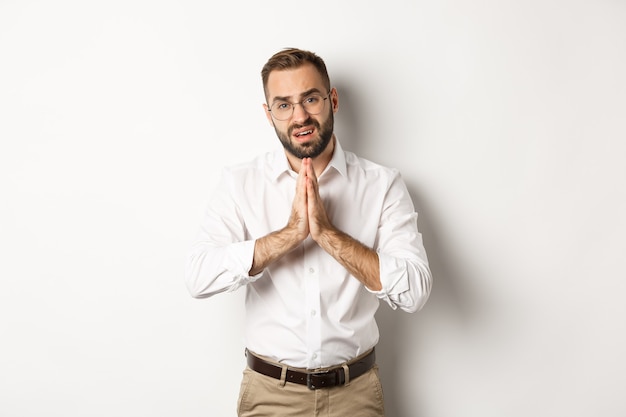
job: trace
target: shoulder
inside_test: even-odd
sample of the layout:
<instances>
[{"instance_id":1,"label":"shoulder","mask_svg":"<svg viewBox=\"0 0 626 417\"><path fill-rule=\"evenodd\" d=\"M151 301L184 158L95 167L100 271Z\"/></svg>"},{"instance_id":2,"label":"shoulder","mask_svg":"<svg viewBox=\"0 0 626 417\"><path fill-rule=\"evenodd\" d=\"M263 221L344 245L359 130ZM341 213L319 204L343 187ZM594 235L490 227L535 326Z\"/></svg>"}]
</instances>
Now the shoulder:
<instances>
[{"instance_id":1,"label":"shoulder","mask_svg":"<svg viewBox=\"0 0 626 417\"><path fill-rule=\"evenodd\" d=\"M223 171L224 174L232 177L237 177L253 175L257 175L262 172L272 169L275 159L275 152L265 152L267 153L260 154L253 158L248 160L224 166Z\"/></svg>"},{"instance_id":2,"label":"shoulder","mask_svg":"<svg viewBox=\"0 0 626 417\"><path fill-rule=\"evenodd\" d=\"M358 175L363 175L367 177L371 177L390 180L394 178L399 177L399 173L398 169L392 167L386 166L363 157L359 156L352 152L344 151L345 155L346 164L349 174Z\"/></svg>"},{"instance_id":3,"label":"shoulder","mask_svg":"<svg viewBox=\"0 0 626 417\"><path fill-rule=\"evenodd\" d=\"M232 189L236 192L249 192L254 189L258 190L263 188L266 184L275 183L281 174L288 171L288 164L283 152L275 151L268 151L253 158L245 161L225 166L222 170L221 180L223 185Z\"/></svg>"}]
</instances>

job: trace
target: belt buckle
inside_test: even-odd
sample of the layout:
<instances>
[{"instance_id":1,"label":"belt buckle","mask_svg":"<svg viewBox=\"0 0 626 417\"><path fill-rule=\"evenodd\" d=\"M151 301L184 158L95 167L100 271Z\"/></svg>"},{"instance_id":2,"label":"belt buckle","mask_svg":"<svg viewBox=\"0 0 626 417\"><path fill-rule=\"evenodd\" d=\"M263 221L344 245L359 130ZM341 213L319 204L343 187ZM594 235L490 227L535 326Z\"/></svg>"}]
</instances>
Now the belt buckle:
<instances>
[{"instance_id":1,"label":"belt buckle","mask_svg":"<svg viewBox=\"0 0 626 417\"><path fill-rule=\"evenodd\" d=\"M306 380L308 389L314 390L327 387L336 385L336 379L337 377L336 372L329 370L324 371L310 373L307 373L307 377ZM327 381L326 376L332 376L332 381Z\"/></svg>"}]
</instances>

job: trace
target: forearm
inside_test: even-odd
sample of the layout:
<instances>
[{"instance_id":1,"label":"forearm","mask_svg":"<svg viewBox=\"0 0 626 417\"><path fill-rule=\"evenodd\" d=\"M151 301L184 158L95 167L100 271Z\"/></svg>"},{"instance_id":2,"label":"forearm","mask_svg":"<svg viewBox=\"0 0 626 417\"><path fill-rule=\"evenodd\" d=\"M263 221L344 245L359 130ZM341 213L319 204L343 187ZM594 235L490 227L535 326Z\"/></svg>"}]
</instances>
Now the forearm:
<instances>
[{"instance_id":1,"label":"forearm","mask_svg":"<svg viewBox=\"0 0 626 417\"><path fill-rule=\"evenodd\" d=\"M288 227L286 227L278 231L273 232L265 236L260 238L255 241L253 262L249 272L250 275L255 275L259 273L269 265L279 259L287 253L294 249L300 242L298 238L298 232Z\"/></svg>"},{"instance_id":2,"label":"forearm","mask_svg":"<svg viewBox=\"0 0 626 417\"><path fill-rule=\"evenodd\" d=\"M332 229L322 234L321 234L317 241L320 246L342 265L356 278L369 289L373 291L380 291L382 287L380 276L379 260L376 252L350 236L336 229Z\"/></svg>"}]
</instances>

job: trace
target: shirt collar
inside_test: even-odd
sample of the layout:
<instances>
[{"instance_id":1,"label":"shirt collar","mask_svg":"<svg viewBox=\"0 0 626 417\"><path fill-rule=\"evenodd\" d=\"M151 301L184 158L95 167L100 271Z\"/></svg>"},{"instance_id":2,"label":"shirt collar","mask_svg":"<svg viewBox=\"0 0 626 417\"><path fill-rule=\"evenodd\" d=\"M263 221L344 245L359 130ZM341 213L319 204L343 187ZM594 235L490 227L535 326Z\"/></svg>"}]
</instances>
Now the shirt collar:
<instances>
[{"instance_id":1,"label":"shirt collar","mask_svg":"<svg viewBox=\"0 0 626 417\"><path fill-rule=\"evenodd\" d=\"M334 168L338 173L345 177L347 176L346 157L342 147L341 146L338 139L335 136L335 148L331 159L325 171L324 172L328 171L330 168Z\"/></svg>"},{"instance_id":2,"label":"shirt collar","mask_svg":"<svg viewBox=\"0 0 626 417\"><path fill-rule=\"evenodd\" d=\"M334 169L343 176L347 176L346 159L345 154L337 138L335 136L335 146L332 158L324 171L325 172L332 168ZM291 168L284 150L282 147L280 149L275 151L272 166L272 179L277 180L282 174L291 172Z\"/></svg>"}]
</instances>

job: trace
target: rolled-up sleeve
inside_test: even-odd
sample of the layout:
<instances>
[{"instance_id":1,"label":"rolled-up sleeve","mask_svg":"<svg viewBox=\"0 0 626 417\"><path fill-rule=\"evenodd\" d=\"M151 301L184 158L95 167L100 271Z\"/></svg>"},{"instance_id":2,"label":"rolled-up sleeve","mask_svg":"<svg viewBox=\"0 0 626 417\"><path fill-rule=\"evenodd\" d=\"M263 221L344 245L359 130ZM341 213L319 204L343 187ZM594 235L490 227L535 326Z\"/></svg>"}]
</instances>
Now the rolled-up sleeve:
<instances>
[{"instance_id":1,"label":"rolled-up sleeve","mask_svg":"<svg viewBox=\"0 0 626 417\"><path fill-rule=\"evenodd\" d=\"M378 244L376 248L379 259L380 277L383 288L379 291L370 291L386 302L394 309L399 308L407 312L413 313L421 309L429 298L432 286L432 276L422 238L417 226L417 214L407 189L399 174L395 173L386 194L377 237Z\"/></svg>"},{"instance_id":2,"label":"rolled-up sleeve","mask_svg":"<svg viewBox=\"0 0 626 417\"><path fill-rule=\"evenodd\" d=\"M233 291L244 285L257 279L260 276L250 276L248 272L251 266L254 247L254 241L244 241L221 247L214 247L209 244L200 242L196 243L188 257L185 271L186 285L191 295L196 298L205 298L222 292Z\"/></svg>"},{"instance_id":3,"label":"rolled-up sleeve","mask_svg":"<svg viewBox=\"0 0 626 417\"><path fill-rule=\"evenodd\" d=\"M379 262L382 285L382 290L374 292L380 299L385 301L394 309L399 308L410 313L416 312L423 307L430 295L432 284L432 277L428 265L420 261L403 259L379 253Z\"/></svg>"},{"instance_id":4,"label":"rolled-up sleeve","mask_svg":"<svg viewBox=\"0 0 626 417\"><path fill-rule=\"evenodd\" d=\"M261 274L250 277L249 272L253 261L255 240L246 240L245 225L229 192L229 177L223 173L219 186L214 193L204 215L201 227L187 257L185 268L185 281L190 294L196 298L206 298L222 292L233 291L242 286L259 278Z\"/></svg>"}]
</instances>

